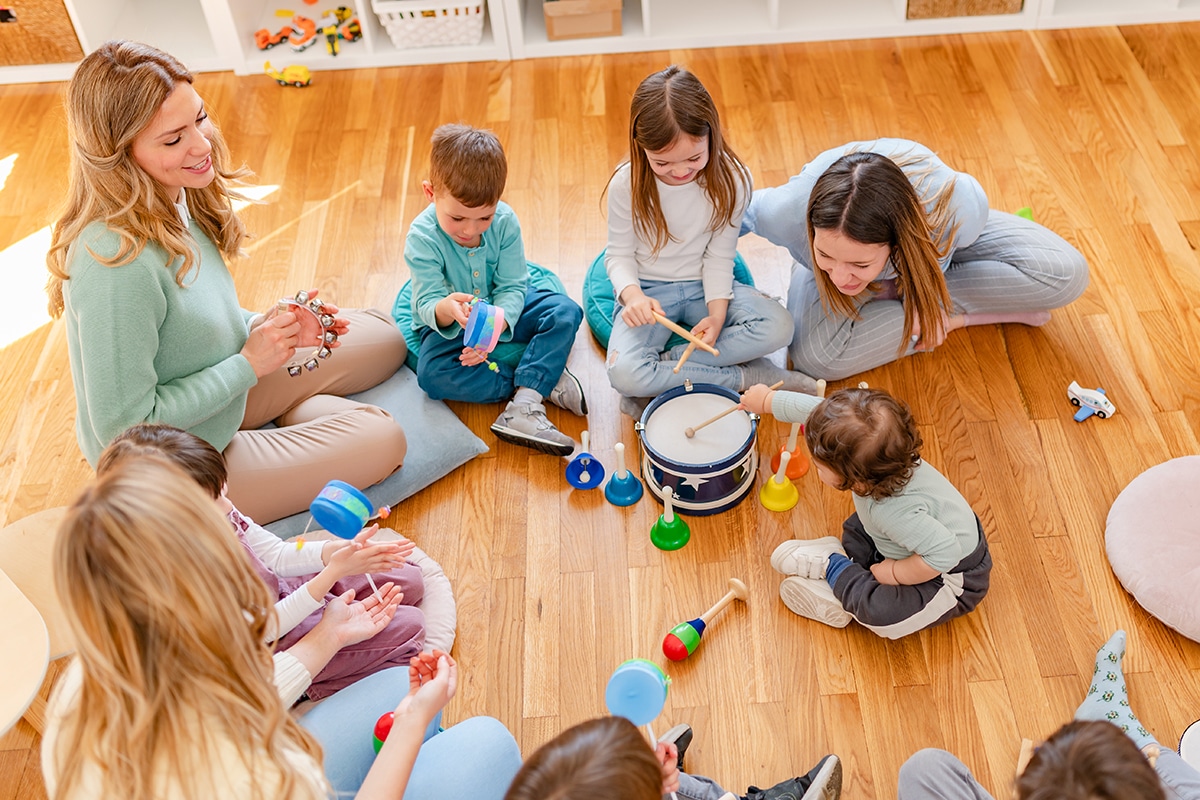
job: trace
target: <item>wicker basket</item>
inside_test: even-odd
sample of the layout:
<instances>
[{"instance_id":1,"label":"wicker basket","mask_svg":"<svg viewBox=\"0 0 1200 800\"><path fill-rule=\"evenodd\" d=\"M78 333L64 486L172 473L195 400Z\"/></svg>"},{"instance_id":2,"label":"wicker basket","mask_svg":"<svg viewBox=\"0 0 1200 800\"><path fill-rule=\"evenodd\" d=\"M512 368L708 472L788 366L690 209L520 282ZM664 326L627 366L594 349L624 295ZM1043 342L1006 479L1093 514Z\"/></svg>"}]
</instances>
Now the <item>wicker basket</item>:
<instances>
[{"instance_id":1,"label":"wicker basket","mask_svg":"<svg viewBox=\"0 0 1200 800\"><path fill-rule=\"evenodd\" d=\"M462 5L441 5L431 4L425 0L372 0L372 7L396 48L459 45L475 45L481 41L484 21L484 0Z\"/></svg>"}]
</instances>

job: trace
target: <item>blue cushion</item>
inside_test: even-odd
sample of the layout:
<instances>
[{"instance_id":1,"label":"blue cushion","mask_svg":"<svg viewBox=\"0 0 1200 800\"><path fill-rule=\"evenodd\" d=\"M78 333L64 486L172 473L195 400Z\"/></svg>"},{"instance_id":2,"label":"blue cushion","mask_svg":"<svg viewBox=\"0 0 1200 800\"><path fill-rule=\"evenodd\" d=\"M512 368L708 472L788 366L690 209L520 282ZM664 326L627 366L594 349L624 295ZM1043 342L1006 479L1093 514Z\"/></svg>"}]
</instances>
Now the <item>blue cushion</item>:
<instances>
[{"instance_id":1,"label":"blue cushion","mask_svg":"<svg viewBox=\"0 0 1200 800\"><path fill-rule=\"evenodd\" d=\"M416 375L408 368L402 366L395 375L377 386L351 397L380 407L391 413L404 427L408 443L404 466L377 484L362 489L375 506L384 505L394 506L441 478L476 456L488 451L487 445L464 425L445 403L429 398L418 386ZM309 522L310 514L303 512L266 525L267 529L284 539L301 534Z\"/></svg>"},{"instance_id":2,"label":"blue cushion","mask_svg":"<svg viewBox=\"0 0 1200 800\"><path fill-rule=\"evenodd\" d=\"M418 367L420 342L423 331L414 330L412 323L412 289L410 280L405 282L398 294L393 305L392 315L397 325L404 335L408 346L407 365L414 372ZM546 268L528 261L530 284L533 288L539 288L566 294L565 286L556 274ZM491 355L491 360L500 362L512 367L516 367L527 346L522 343L505 342L498 345Z\"/></svg>"},{"instance_id":3,"label":"blue cushion","mask_svg":"<svg viewBox=\"0 0 1200 800\"><path fill-rule=\"evenodd\" d=\"M592 334L603 349L607 350L616 303L611 282L607 274L604 262L605 251L601 251L589 267L586 274L583 289L584 311L585 319ZM743 284L754 287L754 282L747 265L740 253L735 253L734 262L734 279ZM677 345L686 344L686 340L677 335L672 335L663 350L669 350Z\"/></svg>"}]
</instances>

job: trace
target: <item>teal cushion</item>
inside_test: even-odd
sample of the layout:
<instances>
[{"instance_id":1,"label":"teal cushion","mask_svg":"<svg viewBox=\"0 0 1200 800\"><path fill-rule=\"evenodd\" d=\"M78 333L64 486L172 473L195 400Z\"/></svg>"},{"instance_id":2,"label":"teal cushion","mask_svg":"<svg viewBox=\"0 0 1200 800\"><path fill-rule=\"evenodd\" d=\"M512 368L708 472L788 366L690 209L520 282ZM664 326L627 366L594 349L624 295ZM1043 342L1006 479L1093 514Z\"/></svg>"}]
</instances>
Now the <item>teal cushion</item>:
<instances>
[{"instance_id":1,"label":"teal cushion","mask_svg":"<svg viewBox=\"0 0 1200 800\"><path fill-rule=\"evenodd\" d=\"M605 251L601 251L589 267L586 274L583 289L584 311L586 322L593 335L602 348L607 350L616 303L611 282L607 274L604 262ZM734 253L734 280L749 286L754 286L754 282L747 265L740 253ZM669 350L678 345L686 344L686 340L677 335L672 335L663 350Z\"/></svg>"},{"instance_id":2,"label":"teal cushion","mask_svg":"<svg viewBox=\"0 0 1200 800\"><path fill-rule=\"evenodd\" d=\"M487 445L464 425L445 403L429 398L418 386L416 374L403 365L395 375L377 386L349 397L378 406L389 412L404 428L408 444L404 465L382 481L370 487L359 487L375 506L385 505L394 506L488 449ZM310 520L310 513L304 512L264 526L283 539L302 534Z\"/></svg>"},{"instance_id":3,"label":"teal cushion","mask_svg":"<svg viewBox=\"0 0 1200 800\"><path fill-rule=\"evenodd\" d=\"M408 346L407 366L415 372L419 361L420 342L423 331L414 330L412 323L412 289L410 280L405 282L398 294L393 305L392 315L397 325L404 335ZM565 286L556 274L541 265L528 262L531 287L567 294ZM491 360L500 362L512 367L516 367L527 345L521 343L505 342L498 345L491 355Z\"/></svg>"}]
</instances>

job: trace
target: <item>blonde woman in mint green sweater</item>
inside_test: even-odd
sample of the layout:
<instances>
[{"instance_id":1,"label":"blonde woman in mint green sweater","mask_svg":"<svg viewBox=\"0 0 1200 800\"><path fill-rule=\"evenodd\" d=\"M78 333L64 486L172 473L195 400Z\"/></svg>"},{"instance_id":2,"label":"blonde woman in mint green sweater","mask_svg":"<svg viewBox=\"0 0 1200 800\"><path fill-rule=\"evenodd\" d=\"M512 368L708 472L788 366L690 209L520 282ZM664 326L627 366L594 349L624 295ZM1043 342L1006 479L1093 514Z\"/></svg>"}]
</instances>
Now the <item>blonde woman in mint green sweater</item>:
<instances>
[{"instance_id":1,"label":"blonde woman in mint green sweater","mask_svg":"<svg viewBox=\"0 0 1200 800\"><path fill-rule=\"evenodd\" d=\"M230 474L229 494L237 506L264 523L304 509L328 479L338 478L363 487L377 482L401 466L407 449L404 432L387 411L343 397L378 384L398 370L406 354L403 337L388 316L375 310L343 312L325 305L337 317L338 353L318 370L293 378L282 368L310 335L293 312L256 314L242 309L224 259L236 256L247 233L232 209L233 185L246 173L229 169L229 154L184 66L168 54L135 42L108 42L82 60L68 87L66 107L70 143L70 188L65 210L55 225L48 258L50 311L65 318L77 407L76 433L82 451L92 465L113 437L137 422L164 422L190 431L224 452ZM277 428L257 430L272 420Z\"/></svg>"}]
</instances>

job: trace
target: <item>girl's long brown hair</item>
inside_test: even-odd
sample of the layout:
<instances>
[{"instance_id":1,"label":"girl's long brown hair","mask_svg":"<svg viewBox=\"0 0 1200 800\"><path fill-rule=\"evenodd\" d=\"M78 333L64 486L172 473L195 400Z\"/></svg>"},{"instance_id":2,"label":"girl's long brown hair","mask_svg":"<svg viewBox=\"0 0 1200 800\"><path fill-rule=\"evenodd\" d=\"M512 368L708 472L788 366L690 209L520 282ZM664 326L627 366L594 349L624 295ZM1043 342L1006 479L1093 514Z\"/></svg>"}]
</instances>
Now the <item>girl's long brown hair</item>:
<instances>
[{"instance_id":1,"label":"girl's long brown hair","mask_svg":"<svg viewBox=\"0 0 1200 800\"><path fill-rule=\"evenodd\" d=\"M98 796L145 800L163 796L169 785L190 800L211 797L217 742L225 759L230 749L243 759L256 798L311 800L326 797L327 788L296 764L310 758L319 775L320 747L285 710L273 681L273 658L264 641L273 618L274 599L250 566L213 501L192 479L159 458L145 456L121 461L80 494L61 525L54 555L55 582L73 633L82 680L72 711L65 716L53 750L58 796L69 797L84 785L98 790Z\"/></svg>"},{"instance_id":2,"label":"girl's long brown hair","mask_svg":"<svg viewBox=\"0 0 1200 800\"><path fill-rule=\"evenodd\" d=\"M127 264L139 256L148 244L156 244L164 253L164 269L175 263L175 279L180 285L197 260L195 241L177 213L165 189L139 166L132 155L133 140L146 128L176 85L193 82L193 75L175 58L146 44L111 40L83 59L67 87L66 108L69 144L69 188L64 210L54 224L47 259L50 276L47 286L50 314L58 318L64 309L63 282L69 279L68 250L78 240L87 224L102 221L121 238L115 255L90 254L110 268ZM246 236L245 227L233 211L231 199L242 199L233 188L249 172L228 169L229 152L214 122L211 155L215 178L206 188L186 190L187 205L193 218L227 258L237 255Z\"/></svg>"},{"instance_id":3,"label":"girl's long brown hair","mask_svg":"<svg viewBox=\"0 0 1200 800\"><path fill-rule=\"evenodd\" d=\"M682 133L697 139L708 137L708 162L697 178L714 208L709 229L715 232L730 224L737 212L739 187L744 196L748 196L752 187L752 180L748 169L725 140L716 106L711 96L695 75L681 67L673 65L644 79L635 91L631 105L629 132L632 215L635 231L642 240L651 244L656 255L672 237L662 212L656 180L645 151L656 152L670 147Z\"/></svg>"},{"instance_id":4,"label":"girl's long brown hair","mask_svg":"<svg viewBox=\"0 0 1200 800\"><path fill-rule=\"evenodd\" d=\"M872 152L853 152L839 158L815 181L807 211L807 225L816 282L825 310L858 320L859 316L857 298L842 294L825 271L817 267L814 239L815 229L834 231L863 244L887 244L905 314L904 331L897 352L906 352L914 320L919 320L923 338L943 326L943 314L950 314L952 303L939 261L945 256L958 226L949 221L949 206L955 183L952 179L938 189L932 212L928 216L914 183L923 188L929 173L918 169L907 175L902 167L915 165L921 158L900 156L897 160Z\"/></svg>"}]
</instances>

